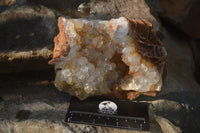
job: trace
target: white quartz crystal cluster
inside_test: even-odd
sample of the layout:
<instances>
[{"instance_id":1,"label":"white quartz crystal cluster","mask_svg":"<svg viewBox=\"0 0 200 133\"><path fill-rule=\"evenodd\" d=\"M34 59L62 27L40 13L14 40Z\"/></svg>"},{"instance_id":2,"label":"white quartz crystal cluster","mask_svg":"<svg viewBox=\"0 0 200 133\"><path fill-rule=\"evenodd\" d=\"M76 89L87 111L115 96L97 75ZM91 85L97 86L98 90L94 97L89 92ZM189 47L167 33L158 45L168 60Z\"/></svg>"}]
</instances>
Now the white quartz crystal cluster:
<instances>
[{"instance_id":1,"label":"white quartz crystal cluster","mask_svg":"<svg viewBox=\"0 0 200 133\"><path fill-rule=\"evenodd\" d=\"M69 48L67 56L61 56L58 62L55 63L56 75L55 83L57 88L60 90L68 92L80 98L80 99L84 99L90 95L100 95L109 93L120 90L125 91L149 92L160 91L162 84L162 74L158 71L157 67L150 62L143 58L137 51L134 38L129 35L129 23L127 19L123 17L117 19L113 19L109 21L105 21L93 20L91 21L83 19L71 19L63 18L59 20L63 23L64 31L68 39L67 45Z\"/></svg>"}]
</instances>

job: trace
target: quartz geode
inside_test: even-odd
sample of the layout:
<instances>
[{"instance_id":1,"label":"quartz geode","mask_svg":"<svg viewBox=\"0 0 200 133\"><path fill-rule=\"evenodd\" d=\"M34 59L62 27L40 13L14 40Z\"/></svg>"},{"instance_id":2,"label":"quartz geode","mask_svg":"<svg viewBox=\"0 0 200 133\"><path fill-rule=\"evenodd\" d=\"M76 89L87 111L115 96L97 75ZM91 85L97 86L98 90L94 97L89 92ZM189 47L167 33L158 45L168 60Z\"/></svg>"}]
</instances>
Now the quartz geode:
<instances>
[{"instance_id":1,"label":"quartz geode","mask_svg":"<svg viewBox=\"0 0 200 133\"><path fill-rule=\"evenodd\" d=\"M132 19L123 17L116 19L112 19L109 21L80 19L72 19L61 17L58 20L58 24L60 32L54 40L55 44L53 59L48 63L55 64L56 77L55 80L55 85L59 90L64 91L76 96L82 100L91 95L105 95L107 96L132 100L142 94L155 96L157 92L161 91L162 82L166 59L166 52L164 47L151 30L153 26L148 22L141 19Z\"/></svg>"}]
</instances>

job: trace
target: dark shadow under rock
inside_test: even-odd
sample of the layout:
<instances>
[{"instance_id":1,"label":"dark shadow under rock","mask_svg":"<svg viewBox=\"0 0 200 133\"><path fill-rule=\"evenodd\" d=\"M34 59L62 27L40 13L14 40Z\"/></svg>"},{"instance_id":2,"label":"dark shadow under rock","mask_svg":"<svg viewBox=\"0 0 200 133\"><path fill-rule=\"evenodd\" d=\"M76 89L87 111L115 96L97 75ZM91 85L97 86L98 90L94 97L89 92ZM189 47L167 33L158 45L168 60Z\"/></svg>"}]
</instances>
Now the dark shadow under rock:
<instances>
[{"instance_id":1,"label":"dark shadow under rock","mask_svg":"<svg viewBox=\"0 0 200 133\"><path fill-rule=\"evenodd\" d=\"M24 71L35 70L42 70L52 68L47 63L50 59L52 55L53 44L53 40L54 36L58 33L57 23L57 19L53 11L45 7L41 6L31 6L24 5L20 6L13 6L8 9L0 14L0 43L1 41L0 48L0 73L20 72Z\"/></svg>"},{"instance_id":2,"label":"dark shadow under rock","mask_svg":"<svg viewBox=\"0 0 200 133\"><path fill-rule=\"evenodd\" d=\"M17 112L16 117L17 119L22 120L28 119L31 113L29 110L19 110L21 111Z\"/></svg>"},{"instance_id":3,"label":"dark shadow under rock","mask_svg":"<svg viewBox=\"0 0 200 133\"><path fill-rule=\"evenodd\" d=\"M55 18L49 18L44 21L42 19L44 18L40 17L33 17L35 18L21 20L19 19L1 24L0 25L0 29L2 37L0 39L1 43L0 48L1 51L14 51L12 50L19 51L24 51L37 49L42 48L46 46L50 46L49 47L53 44L53 40L55 33L56 35L56 30L54 30L56 27L56 23ZM54 23L50 23L53 21L54 21ZM50 28L51 26L51 30Z\"/></svg>"},{"instance_id":4,"label":"dark shadow under rock","mask_svg":"<svg viewBox=\"0 0 200 133\"><path fill-rule=\"evenodd\" d=\"M193 55L195 63L195 69L194 76L197 82L200 84L200 39L198 40L196 40L191 43L191 47L193 52Z\"/></svg>"},{"instance_id":5,"label":"dark shadow under rock","mask_svg":"<svg viewBox=\"0 0 200 133\"><path fill-rule=\"evenodd\" d=\"M41 48L45 46L50 46L53 44L53 40L54 36L58 33L57 25L57 21L56 17L52 11L42 6L38 7L37 11L34 7L28 6L22 6L16 8L14 7L9 9L5 11L0 14L0 39L1 43L0 47L0 51L24 51L37 49Z\"/></svg>"}]
</instances>

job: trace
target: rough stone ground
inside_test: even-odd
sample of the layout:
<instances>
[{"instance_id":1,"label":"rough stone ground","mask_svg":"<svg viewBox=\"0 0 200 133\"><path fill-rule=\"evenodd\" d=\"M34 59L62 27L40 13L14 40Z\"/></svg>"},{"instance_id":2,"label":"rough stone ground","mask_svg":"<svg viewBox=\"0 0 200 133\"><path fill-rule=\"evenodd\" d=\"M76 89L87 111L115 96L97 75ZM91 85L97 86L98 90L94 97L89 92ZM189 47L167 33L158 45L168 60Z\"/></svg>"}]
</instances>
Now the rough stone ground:
<instances>
[{"instance_id":1,"label":"rough stone ground","mask_svg":"<svg viewBox=\"0 0 200 133\"><path fill-rule=\"evenodd\" d=\"M62 133L69 132L98 132L102 133L117 132L123 132L125 133L130 132L134 132L129 130L123 130L101 127L90 126L86 125L70 124L65 124L64 120L69 104L70 97L67 93L58 92L53 83L54 72L51 70L47 71L35 72L5 75L1 75L1 79L0 94L0 132L6 133L9 132L19 133L34 132L64 132ZM158 123L163 123L170 126L172 129L170 130L176 130L177 127L171 126L171 122L166 121L164 118L156 117L153 111L154 106L150 106L150 124L152 132L161 132L161 129Z\"/></svg>"},{"instance_id":2,"label":"rough stone ground","mask_svg":"<svg viewBox=\"0 0 200 133\"><path fill-rule=\"evenodd\" d=\"M0 33L0 74L0 132L6 133L49 132L55 133L56 132L78 132L83 133L87 132L94 133L98 132L103 133L116 132L124 133L137 131L124 130L93 126L73 124L66 124L64 121L65 114L69 105L70 95L58 91L54 86L54 76L55 76L53 68L48 66L47 62L51 56L52 51L53 37L56 32L49 32L56 23L56 13L49 9L43 6L36 6L24 5L22 9L20 4L20 8L17 4L11 7L6 7L0 11L0 17L9 10L13 14L17 10L19 11L25 8L24 13L19 15L26 20L18 22L14 21L9 22L12 28L8 25L5 29L6 24L2 22L0 25ZM167 66L168 74L161 92L155 97L142 96L135 101L150 103L149 110L151 132L177 133L184 132L198 133L200 130L199 122L200 123L200 85L195 81L193 76L195 65L192 52L190 46L193 42L187 39L168 27L164 28L161 24L162 29L156 30L158 35L162 35L162 41L166 48L168 53L168 59ZM119 0L120 4L110 0L111 4L116 4L116 6L109 8L103 3L105 6L105 10L102 9L104 8L92 7L97 13L90 17L98 17L101 9L106 12L102 14L106 17L118 17L117 14L114 16L117 8L120 8L120 15L128 15L137 14L142 11L141 9L145 10L147 19L153 20L160 25L158 21L151 15L150 10L146 3L143 1L138 4L138 0L133 0L136 2L133 14L122 9L128 5L124 0ZM31 23L29 22L34 19L27 20L27 16L31 16L30 14L34 14L33 16L38 16L38 21L34 21ZM27 29L19 28L20 29L14 27L18 24L32 24L27 26ZM13 17L5 14L4 19L0 19L0 21L4 21ZM30 27L36 25L42 30L40 31L31 29ZM54 19L42 16L47 11ZM37 39L42 35L47 35L47 33L51 33L47 38ZM46 27L44 26L47 22L51 24ZM21 73L7 73L10 72L15 72L17 71ZM24 43L24 39L27 39L27 43ZM9 39L5 39L4 36L9 37ZM18 33L23 33L19 37ZM24 56L27 52L29 56ZM137 8L137 6L142 7L142 8ZM125 5L123 8L123 1Z\"/></svg>"}]
</instances>

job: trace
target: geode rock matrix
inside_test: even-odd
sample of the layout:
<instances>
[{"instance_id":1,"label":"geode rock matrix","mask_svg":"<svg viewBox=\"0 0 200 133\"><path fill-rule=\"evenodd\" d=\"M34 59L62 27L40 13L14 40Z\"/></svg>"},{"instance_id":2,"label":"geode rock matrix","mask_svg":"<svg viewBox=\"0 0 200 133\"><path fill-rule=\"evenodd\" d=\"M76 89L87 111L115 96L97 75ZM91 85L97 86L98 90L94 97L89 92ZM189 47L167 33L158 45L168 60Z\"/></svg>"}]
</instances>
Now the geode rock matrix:
<instances>
[{"instance_id":1,"label":"geode rock matrix","mask_svg":"<svg viewBox=\"0 0 200 133\"><path fill-rule=\"evenodd\" d=\"M72 19L61 17L58 20L58 25L60 32L54 40L55 44L53 59L48 64L55 64L56 77L55 80L55 85L60 91L64 91L76 96L82 100L91 95L103 95L118 98L127 99L131 100L141 95L141 94L154 96L161 91L163 76L165 73L166 51L162 44L156 37L152 31L152 25L148 22L142 19L133 19L122 17L116 19L112 19L108 21L79 19Z\"/></svg>"}]
</instances>

